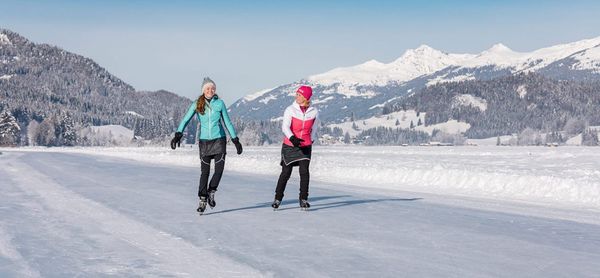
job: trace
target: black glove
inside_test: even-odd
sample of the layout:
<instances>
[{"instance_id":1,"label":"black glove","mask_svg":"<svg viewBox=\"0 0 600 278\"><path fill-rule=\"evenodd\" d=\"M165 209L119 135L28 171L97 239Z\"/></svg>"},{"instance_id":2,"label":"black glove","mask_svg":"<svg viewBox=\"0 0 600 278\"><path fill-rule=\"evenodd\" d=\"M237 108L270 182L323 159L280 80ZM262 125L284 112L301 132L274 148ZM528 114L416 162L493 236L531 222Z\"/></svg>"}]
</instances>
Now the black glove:
<instances>
[{"instance_id":1,"label":"black glove","mask_svg":"<svg viewBox=\"0 0 600 278\"><path fill-rule=\"evenodd\" d=\"M294 145L292 146L299 147L302 141L303 143L304 141L305 140L297 138L293 135L289 138L290 142Z\"/></svg>"},{"instance_id":2,"label":"black glove","mask_svg":"<svg viewBox=\"0 0 600 278\"><path fill-rule=\"evenodd\" d=\"M239 155L242 153L243 149L238 137L232 139L231 140L234 144L236 148L237 152L238 156Z\"/></svg>"},{"instance_id":3,"label":"black glove","mask_svg":"<svg viewBox=\"0 0 600 278\"><path fill-rule=\"evenodd\" d=\"M181 139L183 136L184 135L180 132L176 132L175 135L175 136L171 141L171 147L173 150L177 148L175 147L180 147Z\"/></svg>"}]
</instances>

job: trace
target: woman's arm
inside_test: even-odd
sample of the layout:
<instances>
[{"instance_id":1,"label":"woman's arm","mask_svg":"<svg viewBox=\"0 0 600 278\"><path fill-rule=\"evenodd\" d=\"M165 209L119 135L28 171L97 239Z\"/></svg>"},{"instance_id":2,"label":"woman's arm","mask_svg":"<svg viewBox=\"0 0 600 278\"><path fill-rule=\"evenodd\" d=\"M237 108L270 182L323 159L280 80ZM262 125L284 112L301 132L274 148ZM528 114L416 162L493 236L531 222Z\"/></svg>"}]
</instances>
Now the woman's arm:
<instances>
[{"instance_id":1,"label":"woman's arm","mask_svg":"<svg viewBox=\"0 0 600 278\"><path fill-rule=\"evenodd\" d=\"M228 115L227 108L224 102L222 100L222 104L223 104L221 112L223 120L229 132L229 134L232 139L237 137L237 135L233 125Z\"/></svg>"},{"instance_id":2,"label":"woman's arm","mask_svg":"<svg viewBox=\"0 0 600 278\"><path fill-rule=\"evenodd\" d=\"M178 127L177 132L183 132L183 131L190 121L194 115L196 111L196 108L197 104L195 100L190 106L186 114L180 123Z\"/></svg>"},{"instance_id":3,"label":"woman's arm","mask_svg":"<svg viewBox=\"0 0 600 278\"><path fill-rule=\"evenodd\" d=\"M294 135L293 134L291 127L292 118L291 111L290 109L286 109L284 112L284 114L282 124L282 131L287 139L288 138L289 138Z\"/></svg>"}]
</instances>

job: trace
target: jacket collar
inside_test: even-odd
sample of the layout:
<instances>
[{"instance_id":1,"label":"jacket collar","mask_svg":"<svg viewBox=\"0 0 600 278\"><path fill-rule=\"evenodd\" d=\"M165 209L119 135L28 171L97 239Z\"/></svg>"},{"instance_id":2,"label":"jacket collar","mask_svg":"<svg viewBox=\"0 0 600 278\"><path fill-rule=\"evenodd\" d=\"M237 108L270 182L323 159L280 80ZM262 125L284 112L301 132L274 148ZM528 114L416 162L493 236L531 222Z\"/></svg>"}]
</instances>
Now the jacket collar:
<instances>
[{"instance_id":1,"label":"jacket collar","mask_svg":"<svg viewBox=\"0 0 600 278\"><path fill-rule=\"evenodd\" d=\"M301 111L302 111L299 104L298 103L294 101L293 104L293 106L296 110ZM307 113L313 109L315 108L312 105L308 107L304 113Z\"/></svg>"},{"instance_id":2,"label":"jacket collar","mask_svg":"<svg viewBox=\"0 0 600 278\"><path fill-rule=\"evenodd\" d=\"M216 93L211 99L211 101L218 99L219 99L218 95ZM207 101L209 100L207 99L206 99Z\"/></svg>"}]
</instances>

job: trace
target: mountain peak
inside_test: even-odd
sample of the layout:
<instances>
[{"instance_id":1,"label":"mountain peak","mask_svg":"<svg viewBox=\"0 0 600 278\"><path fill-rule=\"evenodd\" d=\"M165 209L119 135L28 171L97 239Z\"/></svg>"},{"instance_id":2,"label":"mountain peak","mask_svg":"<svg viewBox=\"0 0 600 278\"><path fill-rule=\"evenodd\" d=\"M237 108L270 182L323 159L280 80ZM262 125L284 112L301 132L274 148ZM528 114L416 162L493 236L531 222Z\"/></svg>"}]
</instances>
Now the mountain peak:
<instances>
[{"instance_id":1,"label":"mountain peak","mask_svg":"<svg viewBox=\"0 0 600 278\"><path fill-rule=\"evenodd\" d=\"M374 59L370 60L360 65L360 66L373 67L375 66L376 67L384 65L384 64Z\"/></svg>"},{"instance_id":2,"label":"mountain peak","mask_svg":"<svg viewBox=\"0 0 600 278\"><path fill-rule=\"evenodd\" d=\"M433 51L437 51L437 50L425 44L420 45L417 49L416 47L415 52L422 52Z\"/></svg>"},{"instance_id":3,"label":"mountain peak","mask_svg":"<svg viewBox=\"0 0 600 278\"><path fill-rule=\"evenodd\" d=\"M413 65L426 63L429 64L433 58L433 60L442 60L447 58L448 54L444 52L434 49L424 44L415 49L410 49L406 50L402 56L395 60L392 64L409 64Z\"/></svg>"},{"instance_id":4,"label":"mountain peak","mask_svg":"<svg viewBox=\"0 0 600 278\"><path fill-rule=\"evenodd\" d=\"M447 54L443 52L424 44L423 44L418 47L419 48L413 49L409 49L405 51L405 53L397 60L404 60L412 58L419 58L425 56L442 56L447 55Z\"/></svg>"},{"instance_id":5,"label":"mountain peak","mask_svg":"<svg viewBox=\"0 0 600 278\"><path fill-rule=\"evenodd\" d=\"M497 43L492 46L492 47L485 51L486 52L494 53L503 52L514 52L513 50L501 43Z\"/></svg>"}]
</instances>

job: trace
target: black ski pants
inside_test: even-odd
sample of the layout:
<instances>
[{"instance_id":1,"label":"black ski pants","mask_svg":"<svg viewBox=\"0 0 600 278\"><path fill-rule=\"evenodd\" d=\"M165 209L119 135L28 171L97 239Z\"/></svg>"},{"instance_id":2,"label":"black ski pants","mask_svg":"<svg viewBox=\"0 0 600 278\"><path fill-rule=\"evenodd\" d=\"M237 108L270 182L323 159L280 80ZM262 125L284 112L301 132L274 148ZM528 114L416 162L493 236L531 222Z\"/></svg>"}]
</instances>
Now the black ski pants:
<instances>
[{"instance_id":1,"label":"black ski pants","mask_svg":"<svg viewBox=\"0 0 600 278\"><path fill-rule=\"evenodd\" d=\"M201 174L199 184L198 197L207 197L209 191L216 191L218 186L221 179L224 168L225 162L225 153L220 154L205 156L201 157ZM213 159L215 160L215 170L209 184L208 183L209 176L210 172L210 164Z\"/></svg>"},{"instance_id":2,"label":"black ski pants","mask_svg":"<svg viewBox=\"0 0 600 278\"><path fill-rule=\"evenodd\" d=\"M299 198L307 201L309 190L309 168L310 160L299 160L298 163L300 178L300 191ZM275 195L275 199L279 200L283 199L285 189L288 181L290 177L295 163L288 165L282 165L282 171L279 177L276 189Z\"/></svg>"}]
</instances>

